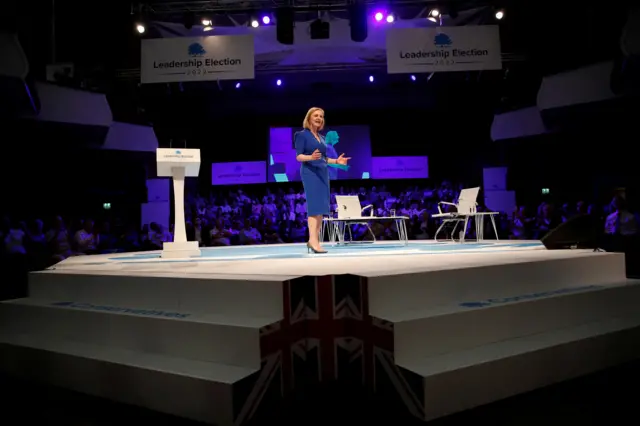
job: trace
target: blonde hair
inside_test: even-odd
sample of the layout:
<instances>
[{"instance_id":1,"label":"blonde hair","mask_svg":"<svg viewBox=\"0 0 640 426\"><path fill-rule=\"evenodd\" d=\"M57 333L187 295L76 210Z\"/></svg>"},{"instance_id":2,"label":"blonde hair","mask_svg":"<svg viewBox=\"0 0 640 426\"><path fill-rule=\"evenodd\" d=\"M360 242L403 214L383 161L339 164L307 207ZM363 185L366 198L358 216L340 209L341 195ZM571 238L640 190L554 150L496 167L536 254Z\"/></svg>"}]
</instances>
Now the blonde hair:
<instances>
[{"instance_id":1,"label":"blonde hair","mask_svg":"<svg viewBox=\"0 0 640 426\"><path fill-rule=\"evenodd\" d=\"M313 113L317 112L315 111L321 111L324 115L324 111L322 108L316 107L312 107L307 112L303 121L303 128L306 129L310 129L311 127L309 123L311 117ZM323 121L322 125L319 130L323 130L325 122L323 116Z\"/></svg>"}]
</instances>

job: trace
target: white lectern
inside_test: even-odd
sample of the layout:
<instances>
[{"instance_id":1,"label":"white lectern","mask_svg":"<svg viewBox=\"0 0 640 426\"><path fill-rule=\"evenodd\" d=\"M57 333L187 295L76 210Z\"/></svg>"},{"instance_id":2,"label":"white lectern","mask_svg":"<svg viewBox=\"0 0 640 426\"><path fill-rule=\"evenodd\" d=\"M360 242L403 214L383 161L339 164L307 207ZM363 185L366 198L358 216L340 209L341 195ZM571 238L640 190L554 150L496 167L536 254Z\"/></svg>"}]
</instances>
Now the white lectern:
<instances>
[{"instance_id":1,"label":"white lectern","mask_svg":"<svg viewBox=\"0 0 640 426\"><path fill-rule=\"evenodd\" d=\"M195 241L187 241L186 234L184 206L184 185L185 177L198 177L201 162L199 149L173 149L159 148L157 151L157 175L161 177L172 177L173 181L175 214L174 235L174 242L163 242L162 258L184 258L200 256L199 242Z\"/></svg>"}]
</instances>

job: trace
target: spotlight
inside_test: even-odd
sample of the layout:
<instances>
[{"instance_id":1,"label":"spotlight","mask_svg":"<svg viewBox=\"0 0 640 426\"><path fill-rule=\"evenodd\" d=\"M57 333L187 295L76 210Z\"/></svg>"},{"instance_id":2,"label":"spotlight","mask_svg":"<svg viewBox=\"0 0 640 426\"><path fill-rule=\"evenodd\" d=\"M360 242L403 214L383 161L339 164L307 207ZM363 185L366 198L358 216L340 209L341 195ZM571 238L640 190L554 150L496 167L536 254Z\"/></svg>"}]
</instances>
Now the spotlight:
<instances>
[{"instance_id":1,"label":"spotlight","mask_svg":"<svg viewBox=\"0 0 640 426\"><path fill-rule=\"evenodd\" d=\"M139 23L137 24L136 25L136 31L141 34L143 34L144 33L146 29L144 25Z\"/></svg>"},{"instance_id":2,"label":"spotlight","mask_svg":"<svg viewBox=\"0 0 640 426\"><path fill-rule=\"evenodd\" d=\"M265 16L262 17L262 20L263 24L268 25L271 21L270 17L265 15Z\"/></svg>"},{"instance_id":3,"label":"spotlight","mask_svg":"<svg viewBox=\"0 0 640 426\"><path fill-rule=\"evenodd\" d=\"M235 88L238 89L241 87L241 83L239 82L238 81L235 85Z\"/></svg>"},{"instance_id":4,"label":"spotlight","mask_svg":"<svg viewBox=\"0 0 640 426\"><path fill-rule=\"evenodd\" d=\"M388 15L386 18L386 22L389 23L393 23L394 21L395 20L393 15Z\"/></svg>"},{"instance_id":5,"label":"spotlight","mask_svg":"<svg viewBox=\"0 0 640 426\"><path fill-rule=\"evenodd\" d=\"M380 21L382 20L384 16L383 15L381 12L378 12L374 15L374 19L379 22Z\"/></svg>"},{"instance_id":6,"label":"spotlight","mask_svg":"<svg viewBox=\"0 0 640 426\"><path fill-rule=\"evenodd\" d=\"M348 6L348 16L350 24L350 37L352 41L359 43L364 42L368 36L368 21L370 17L367 12L367 6L362 2L354 2Z\"/></svg>"},{"instance_id":7,"label":"spotlight","mask_svg":"<svg viewBox=\"0 0 640 426\"><path fill-rule=\"evenodd\" d=\"M183 23L185 28L189 30L193 27L196 21L196 17L194 13L192 12L186 12L183 17Z\"/></svg>"},{"instance_id":8,"label":"spotlight","mask_svg":"<svg viewBox=\"0 0 640 426\"><path fill-rule=\"evenodd\" d=\"M505 10L499 10L495 13L495 17L498 21L499 20L503 19L505 14L504 11Z\"/></svg>"},{"instance_id":9,"label":"spotlight","mask_svg":"<svg viewBox=\"0 0 640 426\"><path fill-rule=\"evenodd\" d=\"M280 43L286 45L293 45L295 36L294 32L295 18L295 10L291 7L278 7L275 12L276 34L276 40Z\"/></svg>"},{"instance_id":10,"label":"spotlight","mask_svg":"<svg viewBox=\"0 0 640 426\"><path fill-rule=\"evenodd\" d=\"M207 18L202 18L201 22L203 26L207 27L212 25L212 23L211 19Z\"/></svg>"},{"instance_id":11,"label":"spotlight","mask_svg":"<svg viewBox=\"0 0 640 426\"><path fill-rule=\"evenodd\" d=\"M251 27L256 28L259 26L259 22L255 19L251 21Z\"/></svg>"},{"instance_id":12,"label":"spotlight","mask_svg":"<svg viewBox=\"0 0 640 426\"><path fill-rule=\"evenodd\" d=\"M410 78L412 81L416 81L416 77L415 75L411 75Z\"/></svg>"},{"instance_id":13,"label":"spotlight","mask_svg":"<svg viewBox=\"0 0 640 426\"><path fill-rule=\"evenodd\" d=\"M282 81L281 79L277 79L276 84L277 86L281 86L282 85Z\"/></svg>"},{"instance_id":14,"label":"spotlight","mask_svg":"<svg viewBox=\"0 0 640 426\"><path fill-rule=\"evenodd\" d=\"M434 9L430 11L430 16L433 17L437 17L441 14L440 13L438 9Z\"/></svg>"},{"instance_id":15,"label":"spotlight","mask_svg":"<svg viewBox=\"0 0 640 426\"><path fill-rule=\"evenodd\" d=\"M310 24L309 29L310 38L313 40L324 39L330 39L330 23L320 20L322 19L317 19Z\"/></svg>"},{"instance_id":16,"label":"spotlight","mask_svg":"<svg viewBox=\"0 0 640 426\"><path fill-rule=\"evenodd\" d=\"M373 76L369 76L369 82L374 82L374 77Z\"/></svg>"}]
</instances>

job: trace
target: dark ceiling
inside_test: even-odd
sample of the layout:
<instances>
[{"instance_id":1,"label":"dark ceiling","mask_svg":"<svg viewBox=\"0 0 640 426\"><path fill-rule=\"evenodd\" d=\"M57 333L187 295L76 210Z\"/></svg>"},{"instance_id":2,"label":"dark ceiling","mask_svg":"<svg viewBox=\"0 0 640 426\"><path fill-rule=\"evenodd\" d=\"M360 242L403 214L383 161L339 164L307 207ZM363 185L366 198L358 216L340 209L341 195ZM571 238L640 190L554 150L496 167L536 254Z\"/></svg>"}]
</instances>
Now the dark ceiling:
<instances>
[{"instance_id":1,"label":"dark ceiling","mask_svg":"<svg viewBox=\"0 0 640 426\"><path fill-rule=\"evenodd\" d=\"M546 74L560 71L603 58L611 57L618 48L620 29L625 18L627 0L611 0L605 3L600 0L534 0L419 2L407 0L411 5L399 0L394 3L394 8L423 6L427 8L440 4L445 11L448 4L454 4L459 9L488 4L507 8L506 18L501 22L503 51L512 54L525 54L535 62L534 66ZM55 0L55 34L56 42L55 59L59 62L71 62L93 68L115 69L137 67L139 59L139 40L132 30L132 3L101 0L81 3L71 0ZM21 31L21 36L37 69L52 59L51 24L51 3L35 9L31 2L16 2L20 18L16 20ZM186 2L163 0L154 0L141 8L153 12L153 18L181 22L184 10L217 10L220 14L227 10L264 10L267 4L277 4L280 0L264 0L250 1L220 0L216 2ZM343 0L324 0L321 4L328 6L346 4ZM316 5L319 3L296 1L298 5Z\"/></svg>"},{"instance_id":2,"label":"dark ceiling","mask_svg":"<svg viewBox=\"0 0 640 426\"><path fill-rule=\"evenodd\" d=\"M503 51L526 60L506 64L504 74L487 73L481 78L475 74L448 76L439 76L444 92L459 80L481 82L480 92L493 92L498 101L489 104L508 109L533 104L542 76L574 68L586 64L613 58L619 53L619 38L629 1L625 0L611 0L605 3L599 0L532 0L421 2L409 0L411 4L402 6L402 0L393 2L394 8L423 6L427 8L437 5L444 10L453 5L459 9L477 6L505 7L507 17L500 23ZM220 94L220 87L212 83L204 88L195 84L182 87L157 87L141 91L135 78L118 82L119 70L138 68L140 44L139 37L133 30L132 4L102 0L82 3L70 0L55 0L55 20L51 14L51 1L44 6L34 8L32 3L12 0L7 6L5 17L13 14L14 19L5 20L4 24L13 26L18 29L21 40L30 59L33 76L43 78L46 64L53 62L71 62L75 64L77 76L85 82L87 87L109 93L117 113L131 121L145 108L145 101L153 103L179 93L182 98L191 92L216 99L224 99L228 94ZM234 10L264 10L269 4L272 8L279 0L198 2L156 1L144 5L142 9L156 19L181 22L187 9L195 12L215 9L219 13ZM336 0L325 0L321 3L333 9L339 9L344 2ZM300 8L316 7L317 2L298 2ZM52 22L55 24L55 40L51 37ZM391 90L400 91L395 85Z\"/></svg>"}]
</instances>

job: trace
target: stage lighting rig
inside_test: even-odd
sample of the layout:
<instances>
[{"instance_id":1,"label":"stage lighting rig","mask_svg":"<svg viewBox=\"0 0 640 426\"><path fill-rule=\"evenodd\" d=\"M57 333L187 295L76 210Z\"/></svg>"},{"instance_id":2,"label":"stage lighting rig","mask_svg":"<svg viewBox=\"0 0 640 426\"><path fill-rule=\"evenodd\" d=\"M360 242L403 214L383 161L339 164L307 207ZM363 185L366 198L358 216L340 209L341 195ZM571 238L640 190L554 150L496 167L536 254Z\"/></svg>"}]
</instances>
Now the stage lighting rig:
<instances>
[{"instance_id":1,"label":"stage lighting rig","mask_svg":"<svg viewBox=\"0 0 640 426\"><path fill-rule=\"evenodd\" d=\"M298 12L327 11L347 11L351 5L356 3L374 9L381 4L379 0L330 0L316 4L307 0L249 0L233 2L223 0L205 1L157 1L144 4L144 8L151 14L158 16L179 16L187 12L191 12L198 16L206 15L211 16L217 13L231 14L236 13L260 13L261 11L274 10L281 8L291 8ZM416 6L425 4L425 0L394 0L393 7Z\"/></svg>"},{"instance_id":2,"label":"stage lighting rig","mask_svg":"<svg viewBox=\"0 0 640 426\"><path fill-rule=\"evenodd\" d=\"M316 20L311 23L309 28L310 30L310 39L330 39L330 23L317 18Z\"/></svg>"}]
</instances>

